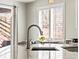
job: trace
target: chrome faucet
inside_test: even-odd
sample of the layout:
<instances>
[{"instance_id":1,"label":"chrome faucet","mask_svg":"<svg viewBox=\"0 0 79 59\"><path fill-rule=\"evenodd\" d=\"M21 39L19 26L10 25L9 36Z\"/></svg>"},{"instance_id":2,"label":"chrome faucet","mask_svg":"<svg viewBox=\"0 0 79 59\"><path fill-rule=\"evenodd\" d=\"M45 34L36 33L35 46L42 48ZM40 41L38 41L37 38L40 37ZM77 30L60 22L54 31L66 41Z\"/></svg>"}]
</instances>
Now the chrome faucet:
<instances>
[{"instance_id":1,"label":"chrome faucet","mask_svg":"<svg viewBox=\"0 0 79 59\"><path fill-rule=\"evenodd\" d=\"M30 43L29 36L29 32L30 28L35 27L37 27L39 29L40 33L40 35L43 35L43 33L39 26L34 24L32 25L30 25L27 30L27 49L30 49Z\"/></svg>"}]
</instances>

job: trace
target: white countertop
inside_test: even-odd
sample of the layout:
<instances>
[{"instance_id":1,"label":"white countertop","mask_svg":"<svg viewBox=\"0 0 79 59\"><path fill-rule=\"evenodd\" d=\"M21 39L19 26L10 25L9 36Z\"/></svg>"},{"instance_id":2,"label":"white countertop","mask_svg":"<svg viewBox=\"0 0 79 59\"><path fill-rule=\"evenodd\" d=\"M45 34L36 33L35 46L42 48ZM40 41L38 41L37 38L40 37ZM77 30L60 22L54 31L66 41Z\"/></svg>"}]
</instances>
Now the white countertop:
<instances>
[{"instance_id":1,"label":"white countertop","mask_svg":"<svg viewBox=\"0 0 79 59\"><path fill-rule=\"evenodd\" d=\"M70 44L65 44L61 47L64 48L78 48L78 43L74 43Z\"/></svg>"}]
</instances>

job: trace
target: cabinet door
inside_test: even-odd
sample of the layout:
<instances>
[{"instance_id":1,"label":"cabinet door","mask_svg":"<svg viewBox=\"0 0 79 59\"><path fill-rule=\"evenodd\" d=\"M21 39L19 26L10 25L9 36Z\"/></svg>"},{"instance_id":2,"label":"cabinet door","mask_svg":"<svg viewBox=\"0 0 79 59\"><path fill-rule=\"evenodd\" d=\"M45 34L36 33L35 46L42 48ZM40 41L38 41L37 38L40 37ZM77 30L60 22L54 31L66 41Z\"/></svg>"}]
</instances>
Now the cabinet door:
<instances>
[{"instance_id":1,"label":"cabinet door","mask_svg":"<svg viewBox=\"0 0 79 59\"><path fill-rule=\"evenodd\" d=\"M50 57L51 55L50 59L63 59L63 48L61 48L62 44L52 44L49 46L54 47L55 47L59 50L57 51L51 51L50 53Z\"/></svg>"}]
</instances>

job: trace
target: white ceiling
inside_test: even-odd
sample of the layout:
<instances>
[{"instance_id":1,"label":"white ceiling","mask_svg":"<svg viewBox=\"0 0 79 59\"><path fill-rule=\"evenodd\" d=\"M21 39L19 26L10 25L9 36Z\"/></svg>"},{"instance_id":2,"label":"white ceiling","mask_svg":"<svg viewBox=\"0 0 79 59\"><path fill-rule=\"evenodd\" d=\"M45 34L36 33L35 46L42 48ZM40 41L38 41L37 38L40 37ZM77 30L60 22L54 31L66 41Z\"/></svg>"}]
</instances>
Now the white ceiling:
<instances>
[{"instance_id":1,"label":"white ceiling","mask_svg":"<svg viewBox=\"0 0 79 59\"><path fill-rule=\"evenodd\" d=\"M26 3L36 1L34 0L17 0L15 1L21 2L25 2Z\"/></svg>"},{"instance_id":2,"label":"white ceiling","mask_svg":"<svg viewBox=\"0 0 79 59\"><path fill-rule=\"evenodd\" d=\"M22 2L26 3L36 1L34 0L0 0L0 2L9 2L7 1L11 2L18 1L18 2Z\"/></svg>"}]
</instances>

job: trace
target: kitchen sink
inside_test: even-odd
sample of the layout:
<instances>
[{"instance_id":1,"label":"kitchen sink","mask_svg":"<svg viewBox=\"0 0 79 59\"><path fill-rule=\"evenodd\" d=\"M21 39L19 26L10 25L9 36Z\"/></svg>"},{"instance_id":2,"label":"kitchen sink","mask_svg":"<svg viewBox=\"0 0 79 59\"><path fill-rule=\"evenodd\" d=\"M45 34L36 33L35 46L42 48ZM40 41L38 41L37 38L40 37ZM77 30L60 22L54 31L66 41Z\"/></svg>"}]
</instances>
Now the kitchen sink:
<instances>
[{"instance_id":1,"label":"kitchen sink","mask_svg":"<svg viewBox=\"0 0 79 59\"><path fill-rule=\"evenodd\" d=\"M57 51L59 50L54 47L34 47L33 46L32 51L41 51L39 50L46 51Z\"/></svg>"}]
</instances>

